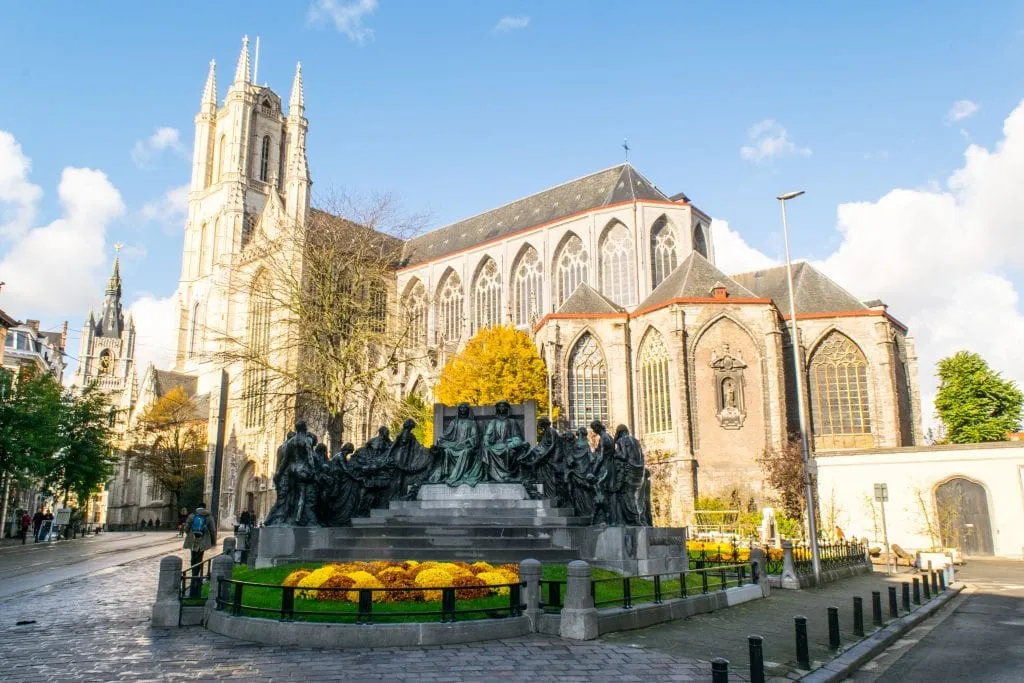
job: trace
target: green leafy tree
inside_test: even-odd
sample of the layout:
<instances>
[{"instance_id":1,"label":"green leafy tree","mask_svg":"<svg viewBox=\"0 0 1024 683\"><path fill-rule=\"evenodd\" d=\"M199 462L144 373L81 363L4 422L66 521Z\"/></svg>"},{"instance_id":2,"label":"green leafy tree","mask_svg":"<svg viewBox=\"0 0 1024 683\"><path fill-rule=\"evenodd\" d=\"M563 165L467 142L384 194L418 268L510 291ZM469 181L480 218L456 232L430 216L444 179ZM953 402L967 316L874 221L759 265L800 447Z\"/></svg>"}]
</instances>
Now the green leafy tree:
<instances>
[{"instance_id":1,"label":"green leafy tree","mask_svg":"<svg viewBox=\"0 0 1024 683\"><path fill-rule=\"evenodd\" d=\"M45 476L46 485L53 490L63 492L65 500L73 493L80 508L113 473L115 458L112 451L108 400L94 383L79 390L71 389L64 392L60 405L60 425L61 447L52 457Z\"/></svg>"},{"instance_id":2,"label":"green leafy tree","mask_svg":"<svg viewBox=\"0 0 1024 683\"><path fill-rule=\"evenodd\" d=\"M503 399L513 404L522 403L531 399L537 401L538 414L546 414L548 404L548 378L546 366L529 335L511 326L496 326L480 329L469 341L463 350L449 359L443 369L435 393L440 402L450 405L467 402L473 405L491 404Z\"/></svg>"},{"instance_id":3,"label":"green leafy tree","mask_svg":"<svg viewBox=\"0 0 1024 683\"><path fill-rule=\"evenodd\" d=\"M15 380L11 373L0 370L0 486L3 498L0 508L0 529L6 524L8 500L11 482L45 476L51 459L63 443L61 435L62 391L59 383L51 375L45 374L35 377L24 375Z\"/></svg>"},{"instance_id":4,"label":"green leafy tree","mask_svg":"<svg viewBox=\"0 0 1024 683\"><path fill-rule=\"evenodd\" d=\"M1018 431L1021 421L1024 395L1013 380L1003 379L999 373L991 369L984 359L972 352L962 351L939 361L937 368L940 383L935 402L936 410L945 427L947 440L952 443L976 443L1005 440L1008 433Z\"/></svg>"}]
</instances>

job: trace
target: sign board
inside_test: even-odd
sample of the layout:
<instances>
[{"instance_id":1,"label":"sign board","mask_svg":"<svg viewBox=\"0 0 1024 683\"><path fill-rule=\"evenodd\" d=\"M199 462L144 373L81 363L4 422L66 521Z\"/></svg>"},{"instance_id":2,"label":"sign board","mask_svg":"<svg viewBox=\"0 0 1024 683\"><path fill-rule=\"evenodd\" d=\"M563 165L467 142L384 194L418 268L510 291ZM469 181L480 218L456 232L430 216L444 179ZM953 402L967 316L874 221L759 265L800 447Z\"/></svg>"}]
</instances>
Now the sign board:
<instances>
[{"instance_id":1,"label":"sign board","mask_svg":"<svg viewBox=\"0 0 1024 683\"><path fill-rule=\"evenodd\" d=\"M53 522L54 525L59 526L69 525L72 511L70 508L59 508L56 512Z\"/></svg>"},{"instance_id":2,"label":"sign board","mask_svg":"<svg viewBox=\"0 0 1024 683\"><path fill-rule=\"evenodd\" d=\"M877 502L888 502L888 491L887 484L883 483L876 483L874 486L874 500Z\"/></svg>"}]
</instances>

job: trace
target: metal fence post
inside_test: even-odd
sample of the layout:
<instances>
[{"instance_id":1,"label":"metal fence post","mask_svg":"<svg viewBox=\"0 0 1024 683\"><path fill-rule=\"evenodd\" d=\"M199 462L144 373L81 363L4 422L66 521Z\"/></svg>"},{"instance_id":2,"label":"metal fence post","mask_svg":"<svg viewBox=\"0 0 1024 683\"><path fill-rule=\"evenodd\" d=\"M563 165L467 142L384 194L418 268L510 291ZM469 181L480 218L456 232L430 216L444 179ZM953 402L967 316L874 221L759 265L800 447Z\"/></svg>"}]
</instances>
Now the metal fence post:
<instances>
[{"instance_id":1,"label":"metal fence post","mask_svg":"<svg viewBox=\"0 0 1024 683\"><path fill-rule=\"evenodd\" d=\"M904 581L902 584L902 604L904 612L910 612L911 608L910 585L909 583Z\"/></svg>"},{"instance_id":2,"label":"metal fence post","mask_svg":"<svg viewBox=\"0 0 1024 683\"><path fill-rule=\"evenodd\" d=\"M755 635L749 635L748 640L750 679L751 683L765 683L765 678L763 654L763 637Z\"/></svg>"},{"instance_id":3,"label":"metal fence post","mask_svg":"<svg viewBox=\"0 0 1024 683\"><path fill-rule=\"evenodd\" d=\"M860 637L864 637L863 602L862 597L858 596L853 596L853 631L855 636Z\"/></svg>"},{"instance_id":4,"label":"metal fence post","mask_svg":"<svg viewBox=\"0 0 1024 683\"><path fill-rule=\"evenodd\" d=\"M831 650L837 650L840 648L840 636L838 611L838 607L827 607L828 619L829 643Z\"/></svg>"},{"instance_id":5,"label":"metal fence post","mask_svg":"<svg viewBox=\"0 0 1024 683\"><path fill-rule=\"evenodd\" d=\"M718 658L712 661L712 683L728 683L729 677L729 661L722 658Z\"/></svg>"},{"instance_id":6,"label":"metal fence post","mask_svg":"<svg viewBox=\"0 0 1024 683\"><path fill-rule=\"evenodd\" d=\"M807 617L799 616L794 617L796 642L796 658L800 669L810 671L810 666L807 629Z\"/></svg>"},{"instance_id":7,"label":"metal fence post","mask_svg":"<svg viewBox=\"0 0 1024 683\"><path fill-rule=\"evenodd\" d=\"M883 625L883 621L881 601L881 593L878 591L872 591L872 607L873 621L874 625L880 627Z\"/></svg>"},{"instance_id":8,"label":"metal fence post","mask_svg":"<svg viewBox=\"0 0 1024 683\"><path fill-rule=\"evenodd\" d=\"M889 615L892 620L898 618L898 609L897 588L894 586L888 586Z\"/></svg>"}]
</instances>

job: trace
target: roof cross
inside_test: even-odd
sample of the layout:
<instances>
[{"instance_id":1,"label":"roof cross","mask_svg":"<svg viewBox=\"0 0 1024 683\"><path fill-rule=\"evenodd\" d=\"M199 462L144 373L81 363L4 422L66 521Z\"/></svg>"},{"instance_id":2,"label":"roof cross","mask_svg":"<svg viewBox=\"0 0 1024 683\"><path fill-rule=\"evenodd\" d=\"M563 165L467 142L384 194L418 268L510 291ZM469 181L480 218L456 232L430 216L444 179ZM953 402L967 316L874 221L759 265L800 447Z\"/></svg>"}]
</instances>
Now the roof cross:
<instances>
[{"instance_id":1,"label":"roof cross","mask_svg":"<svg viewBox=\"0 0 1024 683\"><path fill-rule=\"evenodd\" d=\"M628 139L624 139L622 146L625 152L625 161L628 162L628 159L630 148L628 144Z\"/></svg>"}]
</instances>

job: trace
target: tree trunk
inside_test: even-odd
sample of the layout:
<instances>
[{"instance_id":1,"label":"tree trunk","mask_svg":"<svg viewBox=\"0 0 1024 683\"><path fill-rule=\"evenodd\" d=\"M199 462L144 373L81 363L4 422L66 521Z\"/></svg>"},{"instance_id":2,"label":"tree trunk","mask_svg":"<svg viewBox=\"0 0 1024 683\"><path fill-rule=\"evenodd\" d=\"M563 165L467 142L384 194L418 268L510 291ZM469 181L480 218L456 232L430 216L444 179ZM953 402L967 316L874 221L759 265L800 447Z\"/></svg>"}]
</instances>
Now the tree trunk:
<instances>
[{"instance_id":1,"label":"tree trunk","mask_svg":"<svg viewBox=\"0 0 1024 683\"><path fill-rule=\"evenodd\" d=\"M328 443L331 455L338 452L341 448L343 444L342 440L343 436L342 432L343 428L344 416L344 412L338 412L331 415L327 421Z\"/></svg>"},{"instance_id":2,"label":"tree trunk","mask_svg":"<svg viewBox=\"0 0 1024 683\"><path fill-rule=\"evenodd\" d=\"M2 503L0 503L0 539L2 539L7 520L7 512L10 483L10 475L6 472L3 477L3 486Z\"/></svg>"}]
</instances>

